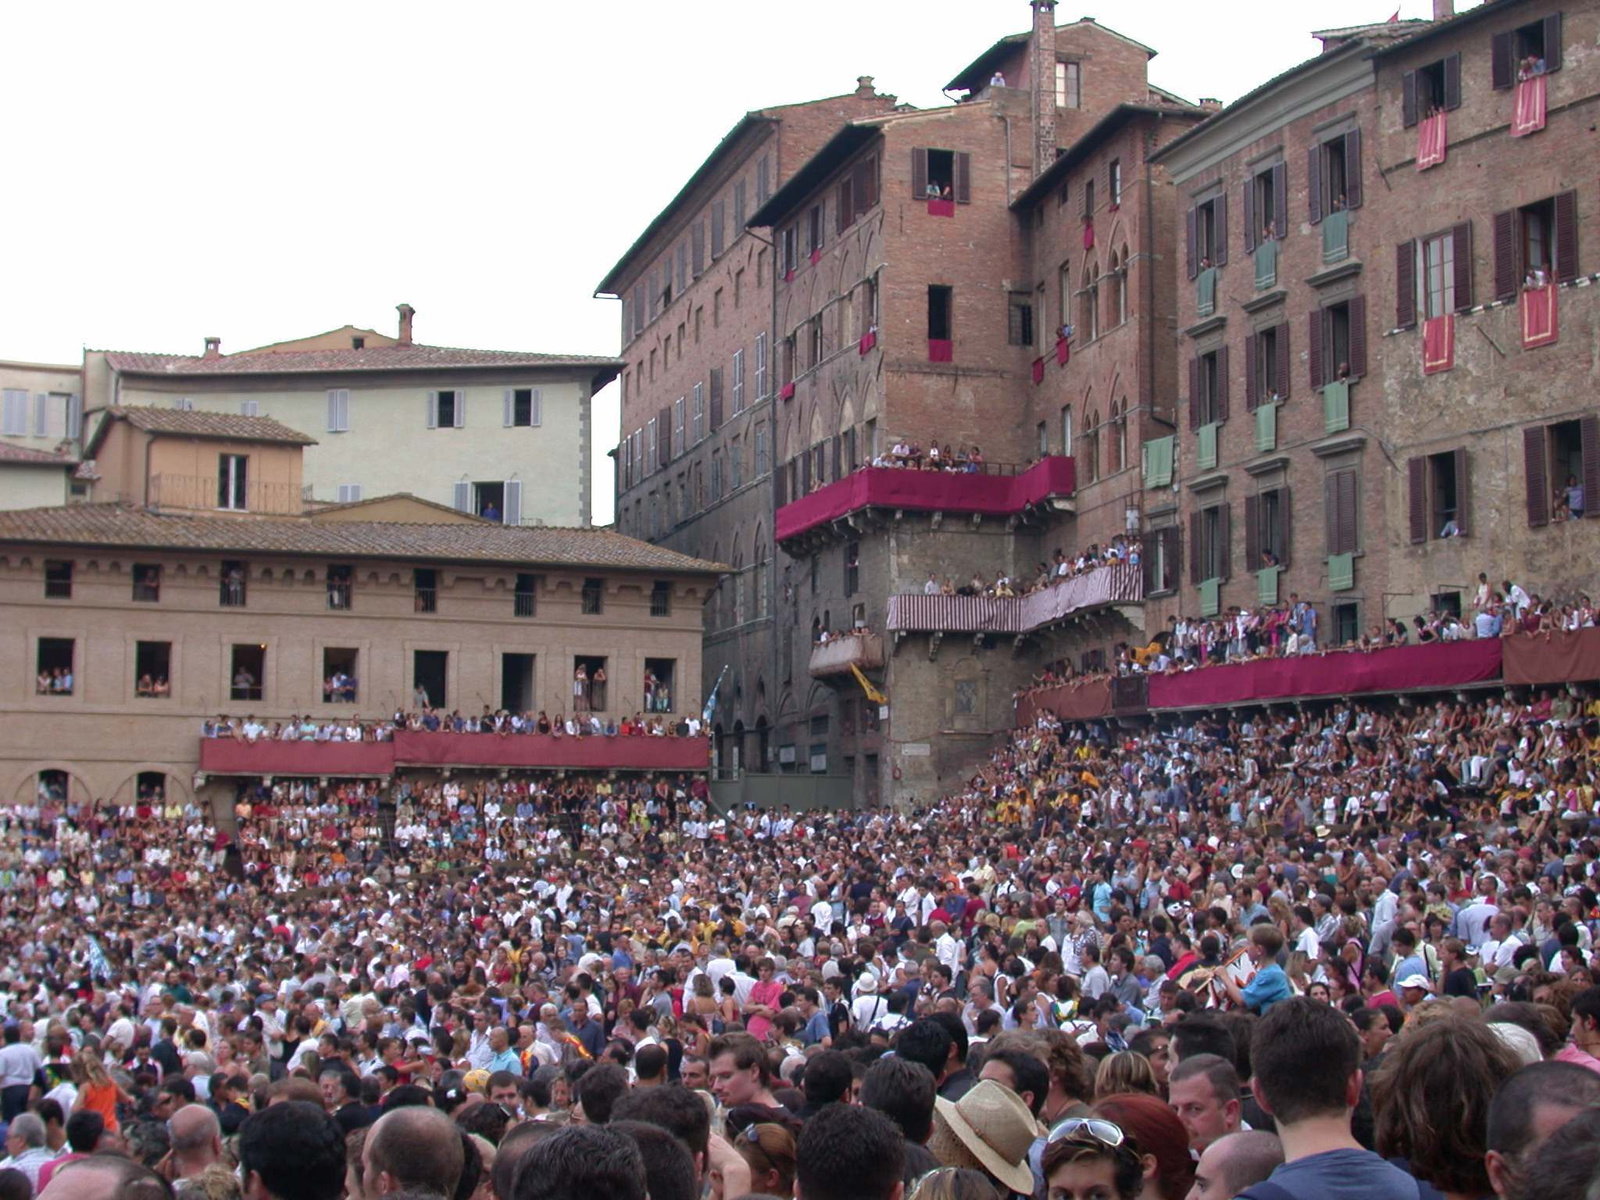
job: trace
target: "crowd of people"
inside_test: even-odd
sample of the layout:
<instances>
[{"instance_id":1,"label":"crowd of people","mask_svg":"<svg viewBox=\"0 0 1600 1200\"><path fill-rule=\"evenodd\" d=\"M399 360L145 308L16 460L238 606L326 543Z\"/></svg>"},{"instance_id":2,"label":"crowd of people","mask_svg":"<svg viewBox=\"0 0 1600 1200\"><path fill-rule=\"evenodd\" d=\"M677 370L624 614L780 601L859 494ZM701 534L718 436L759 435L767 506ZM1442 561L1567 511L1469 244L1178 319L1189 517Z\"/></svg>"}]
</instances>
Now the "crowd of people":
<instances>
[{"instance_id":1,"label":"crowd of people","mask_svg":"<svg viewBox=\"0 0 1600 1200\"><path fill-rule=\"evenodd\" d=\"M984 470L985 460L979 447L975 444L969 449L964 443L952 449L951 443L945 443L942 450L937 440L931 441L926 451L916 442L901 437L893 443L888 450L876 454L868 465L881 468L900 468L961 473L980 473Z\"/></svg>"},{"instance_id":2,"label":"crowd of people","mask_svg":"<svg viewBox=\"0 0 1600 1200\"><path fill-rule=\"evenodd\" d=\"M1600 1017L1595 774L1600 757L1600 700L1349 702L1122 728L1063 725L1047 715L1016 731L951 794L905 810L717 812L703 778L560 773L401 775L391 782L281 779L244 788L226 818L148 790L128 806L76 806L53 789L0 817L0 1005L1 1197L548 1197L1168 1200L1584 1196L1600 1162Z\"/></svg>"},{"instance_id":3,"label":"crowd of people","mask_svg":"<svg viewBox=\"0 0 1600 1200\"><path fill-rule=\"evenodd\" d=\"M244 741L388 742L400 731L510 735L694 737L703 733L703 717L692 712L675 721L638 713L621 719L597 712L549 713L515 712L506 709L492 710L486 706L480 715L430 708L397 711L390 720L364 719L358 713L332 718L292 715L287 721L223 715L202 721L203 738L231 738Z\"/></svg>"},{"instance_id":4,"label":"crowd of people","mask_svg":"<svg viewBox=\"0 0 1600 1200\"><path fill-rule=\"evenodd\" d=\"M957 586L949 575L940 581L937 572L930 572L923 588L924 595L949 595L1009 598L1041 592L1102 567L1119 564L1138 566L1141 561L1141 547L1138 539L1118 535L1106 545L1092 544L1071 558L1058 546L1050 563L1039 561L1031 578L999 571L991 583L982 572L974 572L968 585Z\"/></svg>"}]
</instances>

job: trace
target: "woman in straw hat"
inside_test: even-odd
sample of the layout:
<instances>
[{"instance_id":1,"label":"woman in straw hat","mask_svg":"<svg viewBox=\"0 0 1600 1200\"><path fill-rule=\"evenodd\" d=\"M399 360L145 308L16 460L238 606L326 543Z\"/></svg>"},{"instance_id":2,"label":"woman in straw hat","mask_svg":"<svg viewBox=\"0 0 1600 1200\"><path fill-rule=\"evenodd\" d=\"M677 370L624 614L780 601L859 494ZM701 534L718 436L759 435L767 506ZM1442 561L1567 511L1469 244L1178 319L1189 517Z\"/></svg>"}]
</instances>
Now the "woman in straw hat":
<instances>
[{"instance_id":1,"label":"woman in straw hat","mask_svg":"<svg viewBox=\"0 0 1600 1200\"><path fill-rule=\"evenodd\" d=\"M982 1171L1008 1194L1032 1195L1036 1183L1027 1159L1029 1148L1043 1132L1027 1106L1015 1092L989 1079L977 1084L955 1103L938 1098L928 1148L943 1165Z\"/></svg>"}]
</instances>

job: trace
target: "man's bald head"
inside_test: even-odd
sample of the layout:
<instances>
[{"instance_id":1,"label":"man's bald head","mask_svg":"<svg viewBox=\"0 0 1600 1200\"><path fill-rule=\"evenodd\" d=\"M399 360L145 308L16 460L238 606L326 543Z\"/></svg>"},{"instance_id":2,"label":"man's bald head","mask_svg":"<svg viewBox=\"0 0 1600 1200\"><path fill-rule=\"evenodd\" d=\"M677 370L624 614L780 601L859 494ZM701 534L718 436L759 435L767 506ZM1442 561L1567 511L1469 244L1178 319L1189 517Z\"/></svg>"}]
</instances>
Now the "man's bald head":
<instances>
[{"instance_id":1,"label":"man's bald head","mask_svg":"<svg viewBox=\"0 0 1600 1200\"><path fill-rule=\"evenodd\" d=\"M363 1148L364 1184L368 1196L377 1196L404 1188L429 1188L447 1197L453 1196L464 1166L464 1150L457 1128L451 1119L436 1109L426 1106L408 1106L388 1112L371 1127Z\"/></svg>"},{"instance_id":2,"label":"man's bald head","mask_svg":"<svg viewBox=\"0 0 1600 1200\"><path fill-rule=\"evenodd\" d=\"M1274 1134L1258 1131L1242 1131L1226 1135L1211 1143L1201 1155L1196 1171L1194 1187L1190 1194L1196 1200L1228 1200L1252 1185L1266 1180L1277 1166L1284 1162L1284 1153L1279 1138Z\"/></svg>"},{"instance_id":3,"label":"man's bald head","mask_svg":"<svg viewBox=\"0 0 1600 1200\"><path fill-rule=\"evenodd\" d=\"M62 1164L52 1174L48 1185L39 1197L50 1200L163 1200L171 1194L166 1183L150 1169L121 1155L101 1154L87 1157Z\"/></svg>"},{"instance_id":4,"label":"man's bald head","mask_svg":"<svg viewBox=\"0 0 1600 1200\"><path fill-rule=\"evenodd\" d=\"M181 1155L195 1154L215 1145L220 1148L221 1131L218 1116L207 1106L195 1104L185 1106L177 1110L168 1121L171 1138L171 1147L174 1152Z\"/></svg>"}]
</instances>

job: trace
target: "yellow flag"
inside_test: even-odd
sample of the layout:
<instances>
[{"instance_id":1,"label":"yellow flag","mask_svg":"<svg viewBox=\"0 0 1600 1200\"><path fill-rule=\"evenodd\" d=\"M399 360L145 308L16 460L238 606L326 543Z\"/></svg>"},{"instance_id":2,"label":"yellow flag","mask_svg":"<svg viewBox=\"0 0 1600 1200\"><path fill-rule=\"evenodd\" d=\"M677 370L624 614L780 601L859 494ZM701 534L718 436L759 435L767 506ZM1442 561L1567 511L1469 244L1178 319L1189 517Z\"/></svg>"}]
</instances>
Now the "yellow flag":
<instances>
[{"instance_id":1,"label":"yellow flag","mask_svg":"<svg viewBox=\"0 0 1600 1200\"><path fill-rule=\"evenodd\" d=\"M858 667L852 663L850 668L853 674L862 687L867 697L875 704L884 705L888 703L887 698L884 694L877 690Z\"/></svg>"}]
</instances>

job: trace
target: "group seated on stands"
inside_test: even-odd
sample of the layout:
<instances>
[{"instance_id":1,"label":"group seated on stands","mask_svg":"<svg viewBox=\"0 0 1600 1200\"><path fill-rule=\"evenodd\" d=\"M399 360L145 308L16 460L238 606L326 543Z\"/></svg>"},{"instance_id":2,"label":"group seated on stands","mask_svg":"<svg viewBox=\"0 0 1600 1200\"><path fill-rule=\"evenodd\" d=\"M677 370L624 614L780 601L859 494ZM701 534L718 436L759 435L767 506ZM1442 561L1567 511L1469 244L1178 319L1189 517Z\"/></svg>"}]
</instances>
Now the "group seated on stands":
<instances>
[{"instance_id":1,"label":"group seated on stands","mask_svg":"<svg viewBox=\"0 0 1600 1200\"><path fill-rule=\"evenodd\" d=\"M880 468L903 468L960 473L979 473L983 471L985 460L979 447L975 444L970 449L963 444L953 449L948 442L941 448L937 441L932 442L925 452L918 443L901 438L894 443L889 450L873 457L868 465Z\"/></svg>"},{"instance_id":2,"label":"group seated on stands","mask_svg":"<svg viewBox=\"0 0 1600 1200\"><path fill-rule=\"evenodd\" d=\"M431 708L396 712L390 720L363 720L359 714L329 718L294 715L284 721L272 721L249 714L242 718L223 715L202 722L202 737L231 738L246 741L387 742L399 731L462 734L581 736L620 736L695 737L703 732L702 716L690 712L674 723L638 712L621 720L595 712L548 715L546 711L521 713L485 708L478 717L455 710L447 713Z\"/></svg>"},{"instance_id":3,"label":"group seated on stands","mask_svg":"<svg viewBox=\"0 0 1600 1200\"><path fill-rule=\"evenodd\" d=\"M1116 564L1139 565L1142 559L1139 540L1119 534L1107 545L1092 544L1070 559L1058 546L1050 563L1039 562L1031 581L999 571L992 582L986 580L982 572L975 571L967 585L957 587L949 575L941 583L936 572L930 572L923 589L924 595L980 596L994 598L1009 598L1037 593L1102 567Z\"/></svg>"}]
</instances>

